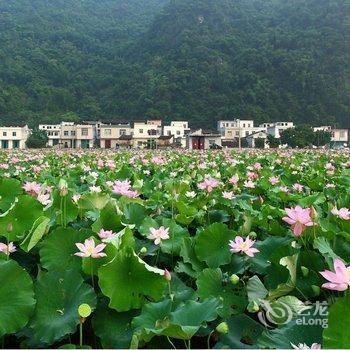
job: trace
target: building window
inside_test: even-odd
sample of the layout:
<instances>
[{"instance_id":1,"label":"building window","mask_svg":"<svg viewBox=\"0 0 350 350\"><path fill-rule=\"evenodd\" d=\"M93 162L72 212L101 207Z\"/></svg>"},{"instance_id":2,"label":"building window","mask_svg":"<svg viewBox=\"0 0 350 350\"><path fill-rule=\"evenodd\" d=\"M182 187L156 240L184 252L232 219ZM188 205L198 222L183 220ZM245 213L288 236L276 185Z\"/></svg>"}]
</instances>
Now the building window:
<instances>
[{"instance_id":1,"label":"building window","mask_svg":"<svg viewBox=\"0 0 350 350\"><path fill-rule=\"evenodd\" d=\"M119 133L121 137L121 135L126 135L126 129L120 129Z\"/></svg>"},{"instance_id":2,"label":"building window","mask_svg":"<svg viewBox=\"0 0 350 350\"><path fill-rule=\"evenodd\" d=\"M7 132L3 132L3 136L7 136Z\"/></svg>"},{"instance_id":3,"label":"building window","mask_svg":"<svg viewBox=\"0 0 350 350\"><path fill-rule=\"evenodd\" d=\"M168 137L169 136L171 136L171 131L169 129L167 132Z\"/></svg>"},{"instance_id":4,"label":"building window","mask_svg":"<svg viewBox=\"0 0 350 350\"><path fill-rule=\"evenodd\" d=\"M81 131L82 136L88 136L88 128L82 128Z\"/></svg>"},{"instance_id":5,"label":"building window","mask_svg":"<svg viewBox=\"0 0 350 350\"><path fill-rule=\"evenodd\" d=\"M111 135L111 129L105 129L105 135L107 136Z\"/></svg>"},{"instance_id":6,"label":"building window","mask_svg":"<svg viewBox=\"0 0 350 350\"><path fill-rule=\"evenodd\" d=\"M229 125L229 123L226 123L226 127L230 126Z\"/></svg>"},{"instance_id":7,"label":"building window","mask_svg":"<svg viewBox=\"0 0 350 350\"><path fill-rule=\"evenodd\" d=\"M68 136L68 131L64 131L64 136Z\"/></svg>"},{"instance_id":8,"label":"building window","mask_svg":"<svg viewBox=\"0 0 350 350\"><path fill-rule=\"evenodd\" d=\"M71 136L75 136L76 132L75 131L71 131Z\"/></svg>"},{"instance_id":9,"label":"building window","mask_svg":"<svg viewBox=\"0 0 350 350\"><path fill-rule=\"evenodd\" d=\"M235 132L236 136L239 136L239 134L240 136L239 131L237 131Z\"/></svg>"},{"instance_id":10,"label":"building window","mask_svg":"<svg viewBox=\"0 0 350 350\"><path fill-rule=\"evenodd\" d=\"M243 122L243 128L247 127L246 126L245 122L244 124Z\"/></svg>"},{"instance_id":11,"label":"building window","mask_svg":"<svg viewBox=\"0 0 350 350\"><path fill-rule=\"evenodd\" d=\"M17 133L16 132L12 132L12 136L17 136Z\"/></svg>"},{"instance_id":12,"label":"building window","mask_svg":"<svg viewBox=\"0 0 350 350\"><path fill-rule=\"evenodd\" d=\"M19 140L13 140L13 147L14 149L18 149L19 147Z\"/></svg>"},{"instance_id":13,"label":"building window","mask_svg":"<svg viewBox=\"0 0 350 350\"><path fill-rule=\"evenodd\" d=\"M143 134L143 129L139 129L139 133L142 134Z\"/></svg>"},{"instance_id":14,"label":"building window","mask_svg":"<svg viewBox=\"0 0 350 350\"><path fill-rule=\"evenodd\" d=\"M344 138L345 136L345 132L346 131L342 130L340 132L340 138Z\"/></svg>"},{"instance_id":15,"label":"building window","mask_svg":"<svg viewBox=\"0 0 350 350\"><path fill-rule=\"evenodd\" d=\"M179 130L175 132L177 133L176 134L179 136L181 133Z\"/></svg>"},{"instance_id":16,"label":"building window","mask_svg":"<svg viewBox=\"0 0 350 350\"><path fill-rule=\"evenodd\" d=\"M249 136L249 131L246 131L245 134L246 137Z\"/></svg>"}]
</instances>

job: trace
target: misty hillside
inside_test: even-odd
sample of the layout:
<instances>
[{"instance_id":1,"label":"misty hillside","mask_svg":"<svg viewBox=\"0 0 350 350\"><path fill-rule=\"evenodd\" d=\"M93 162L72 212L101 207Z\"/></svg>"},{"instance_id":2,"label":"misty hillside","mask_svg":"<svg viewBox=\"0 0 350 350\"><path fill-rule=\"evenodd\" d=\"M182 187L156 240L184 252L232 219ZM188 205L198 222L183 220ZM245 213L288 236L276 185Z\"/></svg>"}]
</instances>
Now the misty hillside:
<instances>
[{"instance_id":1,"label":"misty hillside","mask_svg":"<svg viewBox=\"0 0 350 350\"><path fill-rule=\"evenodd\" d=\"M27 121L56 120L66 113L88 119L140 119L148 117L160 117L166 120L177 119L188 119L192 125L213 125L218 118L254 118L257 122L279 120L350 126L350 5L348 0L106 0L32 0L0 1L0 121L20 120Z\"/></svg>"}]
</instances>

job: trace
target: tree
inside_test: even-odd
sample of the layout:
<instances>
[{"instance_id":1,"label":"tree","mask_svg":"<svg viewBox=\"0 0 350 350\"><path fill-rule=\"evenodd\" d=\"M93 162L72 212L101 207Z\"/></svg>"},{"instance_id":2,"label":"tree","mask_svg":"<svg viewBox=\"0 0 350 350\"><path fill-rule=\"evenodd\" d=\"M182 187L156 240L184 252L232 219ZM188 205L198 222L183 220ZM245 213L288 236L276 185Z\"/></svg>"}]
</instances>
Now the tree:
<instances>
[{"instance_id":1,"label":"tree","mask_svg":"<svg viewBox=\"0 0 350 350\"><path fill-rule=\"evenodd\" d=\"M270 135L267 135L267 143L268 143L270 148L277 148L279 147L281 143L280 144L280 139L276 138L272 135L268 134Z\"/></svg>"},{"instance_id":2,"label":"tree","mask_svg":"<svg viewBox=\"0 0 350 350\"><path fill-rule=\"evenodd\" d=\"M265 147L265 140L262 138L259 138L255 139L255 148L262 149L266 148Z\"/></svg>"},{"instance_id":3,"label":"tree","mask_svg":"<svg viewBox=\"0 0 350 350\"><path fill-rule=\"evenodd\" d=\"M300 125L293 128L289 128L285 130L281 133L280 140L281 144L286 144L290 147L294 148L298 147L299 148L303 148L309 146L313 144L314 137L314 133L311 127L304 125Z\"/></svg>"},{"instance_id":4,"label":"tree","mask_svg":"<svg viewBox=\"0 0 350 350\"><path fill-rule=\"evenodd\" d=\"M323 130L318 130L314 132L314 136L313 145L320 147L320 146L324 146L331 143L332 135L330 132Z\"/></svg>"},{"instance_id":5,"label":"tree","mask_svg":"<svg viewBox=\"0 0 350 350\"><path fill-rule=\"evenodd\" d=\"M29 148L45 148L48 140L48 137L45 131L37 129L34 129L28 138L26 142L26 146Z\"/></svg>"}]
</instances>

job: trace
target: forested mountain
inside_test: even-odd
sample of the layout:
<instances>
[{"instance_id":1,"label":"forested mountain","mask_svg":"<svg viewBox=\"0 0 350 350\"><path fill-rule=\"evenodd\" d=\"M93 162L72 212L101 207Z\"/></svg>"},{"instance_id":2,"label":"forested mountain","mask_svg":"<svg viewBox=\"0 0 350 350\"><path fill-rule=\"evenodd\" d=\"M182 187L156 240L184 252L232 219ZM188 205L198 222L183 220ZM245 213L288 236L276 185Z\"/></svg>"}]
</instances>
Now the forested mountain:
<instances>
[{"instance_id":1,"label":"forested mountain","mask_svg":"<svg viewBox=\"0 0 350 350\"><path fill-rule=\"evenodd\" d=\"M329 124L350 127L350 0L69 0L0 0L0 121L47 121L76 115L80 118L126 120L160 117L165 120L188 119L192 125L213 126L215 121L222 118L251 118L257 121L290 120L315 124Z\"/></svg>"}]
</instances>

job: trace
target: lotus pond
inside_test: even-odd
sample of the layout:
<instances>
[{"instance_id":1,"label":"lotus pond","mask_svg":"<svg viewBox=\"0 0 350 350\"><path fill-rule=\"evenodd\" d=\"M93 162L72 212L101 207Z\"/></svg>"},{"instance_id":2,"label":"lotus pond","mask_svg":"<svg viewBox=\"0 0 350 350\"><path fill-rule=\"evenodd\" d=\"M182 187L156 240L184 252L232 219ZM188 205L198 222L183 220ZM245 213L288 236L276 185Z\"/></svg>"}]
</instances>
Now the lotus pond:
<instances>
[{"instance_id":1,"label":"lotus pond","mask_svg":"<svg viewBox=\"0 0 350 350\"><path fill-rule=\"evenodd\" d=\"M47 151L0 152L0 334L3 348L266 348L308 349L333 348L350 348L350 154L344 151L210 151L206 152L168 151L151 152L139 151Z\"/></svg>"}]
</instances>

